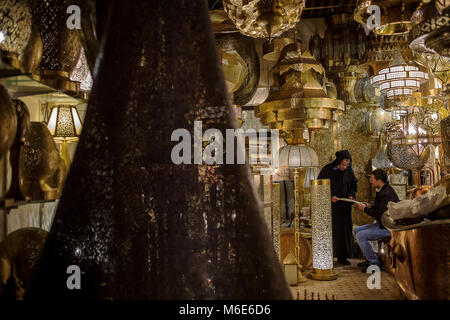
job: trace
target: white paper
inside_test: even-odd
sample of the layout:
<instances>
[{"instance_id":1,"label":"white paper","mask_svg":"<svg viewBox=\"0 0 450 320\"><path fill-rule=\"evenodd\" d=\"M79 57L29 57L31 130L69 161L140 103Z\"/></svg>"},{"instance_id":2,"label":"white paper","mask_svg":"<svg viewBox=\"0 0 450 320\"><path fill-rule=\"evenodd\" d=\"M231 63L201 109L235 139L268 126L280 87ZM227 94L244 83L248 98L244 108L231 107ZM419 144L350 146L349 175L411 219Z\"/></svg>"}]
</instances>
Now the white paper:
<instances>
[{"instance_id":1,"label":"white paper","mask_svg":"<svg viewBox=\"0 0 450 320\"><path fill-rule=\"evenodd\" d=\"M358 204L365 204L362 202L360 202L353 200L345 198L336 198L340 201L344 201L353 203Z\"/></svg>"}]
</instances>

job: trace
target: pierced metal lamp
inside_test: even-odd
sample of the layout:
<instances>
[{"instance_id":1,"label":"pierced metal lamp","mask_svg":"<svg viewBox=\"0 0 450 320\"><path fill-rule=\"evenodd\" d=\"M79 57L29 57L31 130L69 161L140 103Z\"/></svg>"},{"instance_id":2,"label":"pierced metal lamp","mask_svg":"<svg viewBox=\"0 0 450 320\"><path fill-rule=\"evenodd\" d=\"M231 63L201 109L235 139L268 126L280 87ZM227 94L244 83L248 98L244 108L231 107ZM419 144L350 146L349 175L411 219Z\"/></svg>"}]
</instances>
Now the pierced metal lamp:
<instances>
[{"instance_id":1,"label":"pierced metal lamp","mask_svg":"<svg viewBox=\"0 0 450 320\"><path fill-rule=\"evenodd\" d=\"M332 234L331 200L330 183L330 179L320 179L311 181L311 202L312 224L312 238L313 260L313 272L309 274L309 277L316 280L334 280L337 278L337 274L333 270L333 257Z\"/></svg>"},{"instance_id":2,"label":"pierced metal lamp","mask_svg":"<svg viewBox=\"0 0 450 320\"><path fill-rule=\"evenodd\" d=\"M82 123L76 107L72 105L58 105L52 108L48 122L47 127L56 142L61 142L61 157L65 163L67 171L70 168L70 158L67 144L78 140L81 133Z\"/></svg>"}]
</instances>

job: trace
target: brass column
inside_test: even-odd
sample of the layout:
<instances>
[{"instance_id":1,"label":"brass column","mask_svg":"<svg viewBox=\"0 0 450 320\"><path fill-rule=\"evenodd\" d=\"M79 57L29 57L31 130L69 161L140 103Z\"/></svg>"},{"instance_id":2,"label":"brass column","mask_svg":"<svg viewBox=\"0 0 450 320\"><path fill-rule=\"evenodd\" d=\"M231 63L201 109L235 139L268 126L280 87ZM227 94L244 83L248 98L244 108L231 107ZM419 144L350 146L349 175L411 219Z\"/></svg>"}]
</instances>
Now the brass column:
<instances>
[{"instance_id":1,"label":"brass column","mask_svg":"<svg viewBox=\"0 0 450 320\"><path fill-rule=\"evenodd\" d=\"M298 267L298 276L299 282L303 282L307 280L302 276L301 272L302 266L300 263L300 210L301 212L300 206L300 202L301 196L300 191L301 185L300 181L301 173L301 168L295 168L294 179L294 199L295 203L294 214L295 214L294 219L294 225L295 231L294 235L295 239L295 257L297 261Z\"/></svg>"}]
</instances>

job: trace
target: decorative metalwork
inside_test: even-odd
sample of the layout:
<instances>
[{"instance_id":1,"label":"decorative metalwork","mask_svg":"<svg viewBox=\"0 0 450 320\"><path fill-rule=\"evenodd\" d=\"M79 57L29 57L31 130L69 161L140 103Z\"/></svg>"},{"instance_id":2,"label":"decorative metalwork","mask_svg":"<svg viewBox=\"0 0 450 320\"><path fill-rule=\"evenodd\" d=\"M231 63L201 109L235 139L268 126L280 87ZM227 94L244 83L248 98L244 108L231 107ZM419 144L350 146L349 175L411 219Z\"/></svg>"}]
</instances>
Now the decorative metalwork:
<instances>
[{"instance_id":1,"label":"decorative metalwork","mask_svg":"<svg viewBox=\"0 0 450 320\"><path fill-rule=\"evenodd\" d=\"M429 78L428 73L422 71L416 66L406 64L401 54L397 52L390 66L379 71L377 75L373 76L370 81L372 85L379 88L382 93L386 94L386 97L392 99L392 98L412 96L413 91L416 91L420 89L421 83L425 82Z\"/></svg>"},{"instance_id":2,"label":"decorative metalwork","mask_svg":"<svg viewBox=\"0 0 450 320\"><path fill-rule=\"evenodd\" d=\"M16 111L7 91L4 86L0 84L0 159L4 156L14 143L16 137L17 127L17 122Z\"/></svg>"},{"instance_id":3,"label":"decorative metalwork","mask_svg":"<svg viewBox=\"0 0 450 320\"><path fill-rule=\"evenodd\" d=\"M365 49L360 57L360 64L366 68L369 76L373 76L379 73L380 70L389 66L394 57L396 52L400 52L405 61L412 61L412 52L409 46L409 42L406 36L402 35L376 35L371 33Z\"/></svg>"},{"instance_id":4,"label":"decorative metalwork","mask_svg":"<svg viewBox=\"0 0 450 320\"><path fill-rule=\"evenodd\" d=\"M225 11L236 26L239 31L245 35L257 38L272 38L280 36L284 32L295 27L300 19L301 13L305 5L305 0L223 0L223 6Z\"/></svg>"},{"instance_id":5,"label":"decorative metalwork","mask_svg":"<svg viewBox=\"0 0 450 320\"><path fill-rule=\"evenodd\" d=\"M43 44L43 54L40 66L40 70L50 70L70 72L75 66L79 58L81 48L81 44L77 30L68 29L66 24L68 15L66 14L67 7L73 3L68 0L30 0L29 5L34 19L39 28Z\"/></svg>"},{"instance_id":6,"label":"decorative metalwork","mask_svg":"<svg viewBox=\"0 0 450 320\"><path fill-rule=\"evenodd\" d=\"M60 89L72 94L77 94L79 91L79 84L69 80L70 73L76 65L79 59L81 48L81 43L77 29L69 29L66 24L68 16L66 12L67 8L73 3L69 0L29 0L29 5L34 19L33 23L37 24L43 44L43 52L41 61L39 67L39 74L41 82L54 88Z\"/></svg>"},{"instance_id":7,"label":"decorative metalwork","mask_svg":"<svg viewBox=\"0 0 450 320\"><path fill-rule=\"evenodd\" d=\"M335 119L334 114L344 110L344 102L330 97L325 86L324 69L307 50L302 51L299 43L292 43L283 48L278 62L273 71L274 84L266 101L255 108L255 115L260 118L262 123L273 129L281 130L282 137L290 144L300 144L309 139L308 130L315 130L328 129L330 123Z\"/></svg>"},{"instance_id":8,"label":"decorative metalwork","mask_svg":"<svg viewBox=\"0 0 450 320\"><path fill-rule=\"evenodd\" d=\"M25 0L5 0L0 2L0 49L4 51L18 55L22 53L26 46L30 37L31 29L31 16L30 11Z\"/></svg>"},{"instance_id":9,"label":"decorative metalwork","mask_svg":"<svg viewBox=\"0 0 450 320\"><path fill-rule=\"evenodd\" d=\"M242 105L247 104L256 92L260 78L260 67L258 55L253 40L237 32L230 34L216 34L215 37L218 49L219 56L222 62L222 68L224 72L225 80L229 91L233 99L233 104Z\"/></svg>"},{"instance_id":10,"label":"decorative metalwork","mask_svg":"<svg viewBox=\"0 0 450 320\"><path fill-rule=\"evenodd\" d=\"M407 34L413 24L411 17L421 3L417 0L391 0L387 1L383 0L358 0L356 6L354 14L354 19L362 25L366 25L369 14L367 11L371 5L377 5L380 9L380 25L372 30L374 33L386 35L392 35Z\"/></svg>"},{"instance_id":11,"label":"decorative metalwork","mask_svg":"<svg viewBox=\"0 0 450 320\"><path fill-rule=\"evenodd\" d=\"M108 25L104 35L96 77L96 83L91 92L81 138L53 222L30 293L30 297L77 297L105 299L290 299L291 295L287 287L260 209L259 201L250 182L248 167L241 165L173 164L171 157L172 148L178 143L170 140L170 132L183 127L194 137L194 121L202 121L203 130L215 128L223 133L236 124L221 70L205 2L185 0L153 1L140 0L132 2L114 1L111 6ZM67 290L67 265L77 264L83 272L83 290ZM184 186L175 193L174 186Z\"/></svg>"},{"instance_id":12,"label":"decorative metalwork","mask_svg":"<svg viewBox=\"0 0 450 320\"><path fill-rule=\"evenodd\" d=\"M333 257L332 234L331 198L330 183L329 179L321 179L317 180L313 180L311 184L311 204L312 226L312 241L313 263L313 271L310 275L313 279L322 280L331 280L336 279L337 275L333 271Z\"/></svg>"},{"instance_id":13,"label":"decorative metalwork","mask_svg":"<svg viewBox=\"0 0 450 320\"><path fill-rule=\"evenodd\" d=\"M76 65L70 74L70 80L80 82L80 90L83 91L90 91L92 87L93 83L92 75L91 74L88 63L86 58L84 49L82 49L77 63Z\"/></svg>"},{"instance_id":14,"label":"decorative metalwork","mask_svg":"<svg viewBox=\"0 0 450 320\"><path fill-rule=\"evenodd\" d=\"M30 38L25 48L19 58L23 70L28 73L32 73L36 70L40 63L42 58L43 48L42 40L40 36L39 31L36 25L37 24L33 24L31 30Z\"/></svg>"},{"instance_id":15,"label":"decorative metalwork","mask_svg":"<svg viewBox=\"0 0 450 320\"><path fill-rule=\"evenodd\" d=\"M448 117L447 117L441 121L441 128L442 142L442 146L444 153L444 159L445 165L449 171L450 167L450 116Z\"/></svg>"},{"instance_id":16,"label":"decorative metalwork","mask_svg":"<svg viewBox=\"0 0 450 320\"><path fill-rule=\"evenodd\" d=\"M445 57L450 58L450 38L449 34L450 30L450 6L439 1L432 1L424 7L424 15L423 20L412 28L409 34L410 44L411 48L419 52L431 51Z\"/></svg>"},{"instance_id":17,"label":"decorative metalwork","mask_svg":"<svg viewBox=\"0 0 450 320\"><path fill-rule=\"evenodd\" d=\"M44 123L40 122L31 122L30 130L26 138L29 144L24 146L21 150L20 161L20 167L21 177L23 180L22 191L26 197L30 197L32 200L53 199L56 197L56 191L45 185L45 180L54 174L58 167L60 159L58 150L53 139Z\"/></svg>"},{"instance_id":18,"label":"decorative metalwork","mask_svg":"<svg viewBox=\"0 0 450 320\"><path fill-rule=\"evenodd\" d=\"M272 233L273 245L278 259L281 259L280 244L280 232L281 232L280 228L281 224L280 209L280 199L281 195L280 188L280 183L273 183L272 186L273 215L272 228Z\"/></svg>"},{"instance_id":19,"label":"decorative metalwork","mask_svg":"<svg viewBox=\"0 0 450 320\"><path fill-rule=\"evenodd\" d=\"M11 167L11 182L10 187L4 199L12 199L13 203L21 200L25 200L24 196L20 189L20 174L19 170L20 166L20 152L23 145L27 144L26 138L30 129L30 115L27 106L21 100L15 99L14 103L16 111L18 123L16 138L12 147L10 150L10 154L9 158Z\"/></svg>"}]
</instances>

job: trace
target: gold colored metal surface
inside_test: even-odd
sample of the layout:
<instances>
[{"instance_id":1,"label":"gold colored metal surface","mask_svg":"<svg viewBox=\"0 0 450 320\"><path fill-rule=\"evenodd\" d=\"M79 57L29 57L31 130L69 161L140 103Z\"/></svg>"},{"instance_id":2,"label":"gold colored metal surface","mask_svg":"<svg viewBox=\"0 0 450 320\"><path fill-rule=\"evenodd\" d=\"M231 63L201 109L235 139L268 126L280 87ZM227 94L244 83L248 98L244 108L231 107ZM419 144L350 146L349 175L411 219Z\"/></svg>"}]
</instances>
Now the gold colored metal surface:
<instances>
[{"instance_id":1,"label":"gold colored metal surface","mask_svg":"<svg viewBox=\"0 0 450 320\"><path fill-rule=\"evenodd\" d=\"M295 232L294 228L281 228L280 233L280 261L282 262L286 257L290 251L294 252L296 243L295 242ZM304 236L300 232L299 240L300 254L300 258L299 262L302 267L301 271L305 271L311 266L312 262L312 250L310 241Z\"/></svg>"},{"instance_id":2,"label":"gold colored metal surface","mask_svg":"<svg viewBox=\"0 0 450 320\"><path fill-rule=\"evenodd\" d=\"M283 259L283 264L293 265L297 265L298 263L297 259L291 250L288 255Z\"/></svg>"},{"instance_id":3,"label":"gold colored metal surface","mask_svg":"<svg viewBox=\"0 0 450 320\"><path fill-rule=\"evenodd\" d=\"M281 53L281 50L287 45L294 42L293 38L288 38L285 37L281 38L276 38L269 41L264 42L263 47L263 58L268 61L277 62Z\"/></svg>"},{"instance_id":4,"label":"gold colored metal surface","mask_svg":"<svg viewBox=\"0 0 450 320\"><path fill-rule=\"evenodd\" d=\"M337 274L332 270L334 269L321 270L317 269L313 269L313 271L307 275L314 280L327 281L333 280L337 279Z\"/></svg>"},{"instance_id":5,"label":"gold colored metal surface","mask_svg":"<svg viewBox=\"0 0 450 320\"><path fill-rule=\"evenodd\" d=\"M69 73L64 71L59 71L47 70L45 71L39 71L38 74L41 83L42 83L58 90L61 90L73 95L78 94L80 87L80 82L71 81L69 77Z\"/></svg>"},{"instance_id":6,"label":"gold colored metal surface","mask_svg":"<svg viewBox=\"0 0 450 320\"><path fill-rule=\"evenodd\" d=\"M317 180L312 180L311 183L312 186L326 185L330 185L330 180L328 179L315 179Z\"/></svg>"},{"instance_id":7,"label":"gold colored metal surface","mask_svg":"<svg viewBox=\"0 0 450 320\"><path fill-rule=\"evenodd\" d=\"M443 220L441 224L437 224L425 226L418 226L412 229L399 231L391 229L392 238L389 247L389 252L391 264L390 266L396 281L404 295L409 299L414 300L450 300L450 295L449 288L450 252L448 249L450 245L450 220Z\"/></svg>"},{"instance_id":8,"label":"gold colored metal surface","mask_svg":"<svg viewBox=\"0 0 450 320\"><path fill-rule=\"evenodd\" d=\"M32 280L35 271L38 265L44 245L48 233L44 230L37 228L23 228L10 233L0 244L0 295L3 291L5 293L4 297L7 296L5 290L8 284L12 284L16 300L23 300Z\"/></svg>"},{"instance_id":9,"label":"gold colored metal surface","mask_svg":"<svg viewBox=\"0 0 450 320\"><path fill-rule=\"evenodd\" d=\"M300 42L289 44L282 49L278 62L274 69L274 83L266 101L255 108L255 115L260 118L263 124L282 131L282 137L291 141L287 143L304 141L303 133L304 129L315 130L328 129L330 121L334 120L336 112L344 111L345 107L344 102L328 96L328 91L325 87L326 80L322 79L324 69L307 50L302 51Z\"/></svg>"},{"instance_id":10,"label":"gold colored metal surface","mask_svg":"<svg viewBox=\"0 0 450 320\"><path fill-rule=\"evenodd\" d=\"M42 40L36 25L33 25L28 43L20 57L21 65L23 70L28 73L33 73L39 65L42 58L43 48Z\"/></svg>"},{"instance_id":11,"label":"gold colored metal surface","mask_svg":"<svg viewBox=\"0 0 450 320\"><path fill-rule=\"evenodd\" d=\"M23 179L22 190L25 196L31 197L33 201L48 198L48 192L52 192L45 183L45 180L52 176L58 168L60 159L58 151L54 141L44 123L40 122L31 122L30 130L27 136L28 146L24 146L21 151L20 162L20 166L21 178Z\"/></svg>"},{"instance_id":12,"label":"gold colored metal surface","mask_svg":"<svg viewBox=\"0 0 450 320\"><path fill-rule=\"evenodd\" d=\"M450 58L450 39L449 35L450 29L450 16L449 5L447 0L441 1L431 1L424 6L424 16L421 21L410 30L409 36L412 49L418 52L433 52L443 57Z\"/></svg>"},{"instance_id":13,"label":"gold colored metal surface","mask_svg":"<svg viewBox=\"0 0 450 320\"><path fill-rule=\"evenodd\" d=\"M17 127L17 120L16 111L7 91L4 86L0 84L0 160L13 145L16 135Z\"/></svg>"},{"instance_id":14,"label":"gold colored metal surface","mask_svg":"<svg viewBox=\"0 0 450 320\"><path fill-rule=\"evenodd\" d=\"M239 31L245 35L257 38L272 38L280 36L284 32L294 27L300 19L301 13L305 5L305 0L270 0L266 1L254 0L237 1L231 0L223 0L223 6L225 11L236 26Z\"/></svg>"},{"instance_id":15,"label":"gold colored metal surface","mask_svg":"<svg viewBox=\"0 0 450 320\"><path fill-rule=\"evenodd\" d=\"M28 42L31 31L31 16L30 11L25 0L9 0L0 2L0 27L2 38L0 42L0 50L10 53L21 54Z\"/></svg>"},{"instance_id":16,"label":"gold colored metal surface","mask_svg":"<svg viewBox=\"0 0 450 320\"><path fill-rule=\"evenodd\" d=\"M365 26L370 15L366 10L372 5L377 5L380 9L380 15L381 21L380 26L372 30L375 33L383 35L391 35L406 34L411 28L413 24L410 18L420 3L420 1L414 0L358 0L354 14L354 20Z\"/></svg>"},{"instance_id":17,"label":"gold colored metal surface","mask_svg":"<svg viewBox=\"0 0 450 320\"><path fill-rule=\"evenodd\" d=\"M20 188L20 152L23 147L23 145L27 144L26 138L30 129L30 115L27 106L20 100L16 99L14 101L18 124L16 136L13 146L10 150L10 154L9 158L11 167L11 180L10 187L5 197L7 199L12 199L12 202L16 202L26 200Z\"/></svg>"},{"instance_id":18,"label":"gold colored metal surface","mask_svg":"<svg viewBox=\"0 0 450 320\"><path fill-rule=\"evenodd\" d=\"M398 49L406 62L412 60L412 52L409 46L409 42L406 36L400 35L375 35L371 33L366 48L361 57L360 63L366 68L369 76L372 76L378 74L380 70L389 66L390 63L393 59L395 53Z\"/></svg>"}]
</instances>

